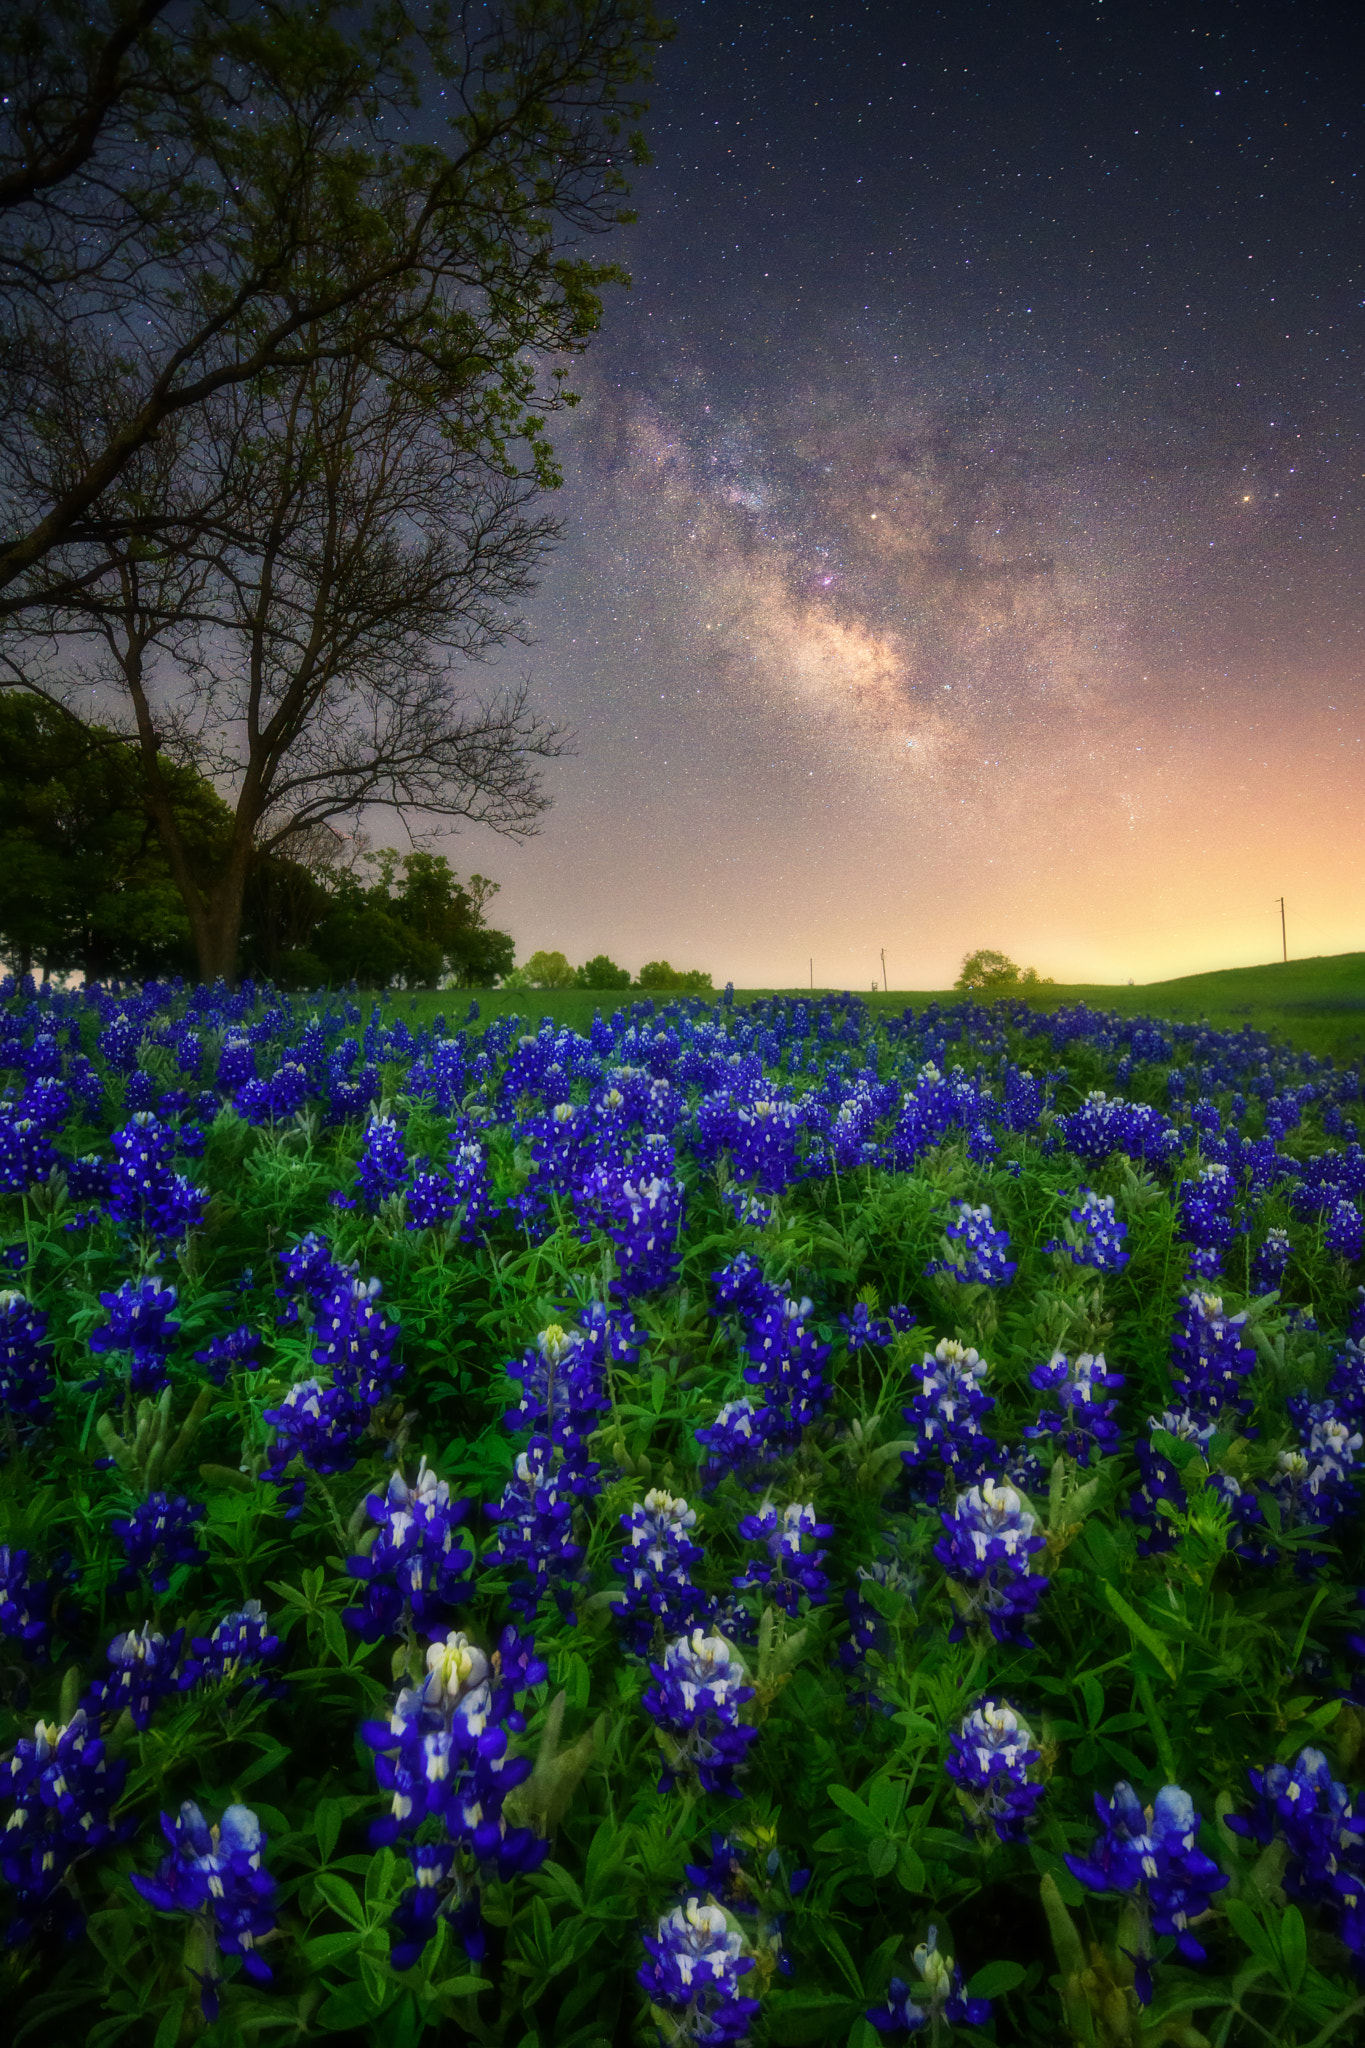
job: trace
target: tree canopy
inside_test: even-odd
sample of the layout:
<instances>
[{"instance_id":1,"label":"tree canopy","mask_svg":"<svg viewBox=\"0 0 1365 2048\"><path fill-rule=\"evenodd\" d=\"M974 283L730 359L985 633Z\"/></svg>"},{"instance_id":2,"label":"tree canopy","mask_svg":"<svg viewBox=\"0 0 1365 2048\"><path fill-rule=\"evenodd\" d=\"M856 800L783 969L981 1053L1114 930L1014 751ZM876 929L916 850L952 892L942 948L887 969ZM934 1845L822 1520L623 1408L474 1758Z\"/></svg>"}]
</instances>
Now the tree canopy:
<instances>
[{"instance_id":1,"label":"tree canopy","mask_svg":"<svg viewBox=\"0 0 1365 2048\"><path fill-rule=\"evenodd\" d=\"M1041 978L1034 967L1021 968L1004 953L990 949L979 949L964 958L960 972L954 984L955 990L965 993L976 993L994 997L1051 985L1051 980Z\"/></svg>"}]
</instances>

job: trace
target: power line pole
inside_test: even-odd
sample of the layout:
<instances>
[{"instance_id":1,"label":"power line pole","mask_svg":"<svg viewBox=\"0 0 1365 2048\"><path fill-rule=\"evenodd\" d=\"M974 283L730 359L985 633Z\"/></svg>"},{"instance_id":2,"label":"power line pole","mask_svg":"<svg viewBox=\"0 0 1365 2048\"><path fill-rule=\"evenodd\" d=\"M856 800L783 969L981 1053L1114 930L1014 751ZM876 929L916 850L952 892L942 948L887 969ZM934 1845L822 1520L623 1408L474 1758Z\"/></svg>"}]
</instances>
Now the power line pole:
<instances>
[{"instance_id":1,"label":"power line pole","mask_svg":"<svg viewBox=\"0 0 1365 2048\"><path fill-rule=\"evenodd\" d=\"M813 955L810 960L810 988L813 993Z\"/></svg>"},{"instance_id":2,"label":"power line pole","mask_svg":"<svg viewBox=\"0 0 1365 2048\"><path fill-rule=\"evenodd\" d=\"M880 954L883 973L883 992L887 992L887 980L886 975L885 952L883 947Z\"/></svg>"},{"instance_id":3,"label":"power line pole","mask_svg":"<svg viewBox=\"0 0 1365 2048\"><path fill-rule=\"evenodd\" d=\"M1283 962L1287 965L1287 942L1285 920L1285 900L1282 895L1278 900L1281 911L1282 933L1282 950Z\"/></svg>"}]
</instances>

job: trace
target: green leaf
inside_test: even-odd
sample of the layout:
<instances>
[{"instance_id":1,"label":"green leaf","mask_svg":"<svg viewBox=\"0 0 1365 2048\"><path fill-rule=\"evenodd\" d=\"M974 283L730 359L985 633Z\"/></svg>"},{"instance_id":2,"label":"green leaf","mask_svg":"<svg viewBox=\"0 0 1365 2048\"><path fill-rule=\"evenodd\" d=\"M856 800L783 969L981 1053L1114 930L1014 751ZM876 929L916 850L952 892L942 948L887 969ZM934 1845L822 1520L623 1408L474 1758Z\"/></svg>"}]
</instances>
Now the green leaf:
<instances>
[{"instance_id":1,"label":"green leaf","mask_svg":"<svg viewBox=\"0 0 1365 2048\"><path fill-rule=\"evenodd\" d=\"M338 1840L345 1813L345 1807L343 1801L333 1798L319 1800L314 1815L314 1828L318 1841L320 1857L324 1863L330 1862Z\"/></svg>"},{"instance_id":2,"label":"green leaf","mask_svg":"<svg viewBox=\"0 0 1365 2048\"><path fill-rule=\"evenodd\" d=\"M365 1929L369 1923L362 1902L352 1887L336 1874L325 1871L317 1874L314 1880L316 1888L331 1909L356 1929Z\"/></svg>"},{"instance_id":3,"label":"green leaf","mask_svg":"<svg viewBox=\"0 0 1365 2048\"><path fill-rule=\"evenodd\" d=\"M842 1785L832 1785L827 1788L827 1796L839 1809L852 1818L861 1826L870 1830L876 1828L876 1823L867 1805L847 1787Z\"/></svg>"},{"instance_id":4,"label":"green leaf","mask_svg":"<svg viewBox=\"0 0 1365 2048\"><path fill-rule=\"evenodd\" d=\"M363 1938L363 1930L357 1929L353 1931L326 1934L307 1941L302 1948L305 1958L313 1968L321 1968L352 1952Z\"/></svg>"},{"instance_id":5,"label":"green leaf","mask_svg":"<svg viewBox=\"0 0 1365 2048\"><path fill-rule=\"evenodd\" d=\"M1027 1973L1022 1965L1014 1961L1000 1960L988 1964L974 1974L967 1986L968 1998L993 1999L1013 1990L1023 1983Z\"/></svg>"},{"instance_id":6,"label":"green leaf","mask_svg":"<svg viewBox=\"0 0 1365 2048\"><path fill-rule=\"evenodd\" d=\"M175 2048L182 2027L187 1996L187 1987L182 1987L173 1993L157 2028L152 2048Z\"/></svg>"},{"instance_id":7,"label":"green leaf","mask_svg":"<svg viewBox=\"0 0 1365 2048\"><path fill-rule=\"evenodd\" d=\"M493 1988L492 1982L471 1974L445 1979L430 1987L432 1996L443 1999L475 1996L481 1992Z\"/></svg>"},{"instance_id":8,"label":"green leaf","mask_svg":"<svg viewBox=\"0 0 1365 2048\"><path fill-rule=\"evenodd\" d=\"M324 1639L335 1660L343 1666L349 1666L350 1652L346 1630L336 1610L329 1610L323 1614L322 1623Z\"/></svg>"},{"instance_id":9,"label":"green leaf","mask_svg":"<svg viewBox=\"0 0 1365 2048\"><path fill-rule=\"evenodd\" d=\"M874 1879L883 1879L895 1868L898 1858L897 1845L887 1837L882 1836L873 1839L868 1845L866 1853L867 1866Z\"/></svg>"},{"instance_id":10,"label":"green leaf","mask_svg":"<svg viewBox=\"0 0 1365 2048\"><path fill-rule=\"evenodd\" d=\"M1241 1900L1228 1899L1223 1908L1228 1922L1244 1945L1261 1962L1278 1971L1280 1959L1266 1929L1252 1909Z\"/></svg>"},{"instance_id":11,"label":"green leaf","mask_svg":"<svg viewBox=\"0 0 1365 2048\"><path fill-rule=\"evenodd\" d=\"M1131 1634L1149 1650L1173 1684L1177 1682L1177 1670L1168 1644L1130 1605L1107 1579L1103 1584L1106 1600L1115 1614L1128 1628Z\"/></svg>"},{"instance_id":12,"label":"green leaf","mask_svg":"<svg viewBox=\"0 0 1365 2048\"><path fill-rule=\"evenodd\" d=\"M1283 1980L1291 1993L1297 1991L1303 1982L1307 1967L1307 1936L1302 1913L1296 1905L1290 1904L1285 1909L1279 1928Z\"/></svg>"},{"instance_id":13,"label":"green leaf","mask_svg":"<svg viewBox=\"0 0 1365 2048\"><path fill-rule=\"evenodd\" d=\"M841 1936L827 1919L817 1919L811 1923L817 1935L835 1961L855 1997L862 1997L862 1982L860 1974Z\"/></svg>"},{"instance_id":14,"label":"green leaf","mask_svg":"<svg viewBox=\"0 0 1365 2048\"><path fill-rule=\"evenodd\" d=\"M907 1843L901 1845L896 1869L897 1880L904 1889L913 1895L923 1895L927 1887L927 1875L922 1861L914 1848Z\"/></svg>"}]
</instances>

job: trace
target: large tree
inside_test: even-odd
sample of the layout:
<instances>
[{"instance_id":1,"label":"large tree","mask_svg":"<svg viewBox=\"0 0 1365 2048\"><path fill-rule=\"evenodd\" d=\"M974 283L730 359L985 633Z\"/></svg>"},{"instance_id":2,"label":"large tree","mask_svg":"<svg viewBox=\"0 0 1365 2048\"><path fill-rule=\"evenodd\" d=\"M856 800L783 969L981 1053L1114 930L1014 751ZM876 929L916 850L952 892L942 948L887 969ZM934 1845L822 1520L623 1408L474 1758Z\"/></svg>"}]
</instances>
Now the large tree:
<instances>
[{"instance_id":1,"label":"large tree","mask_svg":"<svg viewBox=\"0 0 1365 2048\"><path fill-rule=\"evenodd\" d=\"M599 321L601 283L619 274L573 245L620 220L627 168L642 159L635 94L662 30L646 0L533 0L442 8L389 0L348 7L331 0L207 0L171 7L160 0L21 0L0 10L0 613L47 607L105 578L128 536L161 537L174 511L114 486L174 421L195 421L224 392L253 392L264 379L362 359L380 381L428 377L461 388L468 433L495 455L522 439L541 483L554 479L545 415L567 399L561 358L583 347Z\"/></svg>"},{"instance_id":2,"label":"large tree","mask_svg":"<svg viewBox=\"0 0 1365 2048\"><path fill-rule=\"evenodd\" d=\"M460 385L382 378L356 357L224 393L199 418L197 434L172 433L132 464L119 494L164 506L176 521L175 541L111 540L105 574L46 618L52 652L28 672L56 689L78 634L98 650L79 675L122 709L145 800L180 888L204 979L236 974L248 876L260 856L287 856L329 823L384 809L398 819L474 820L515 836L531 831L546 802L535 763L561 750L559 733L531 708L525 683L475 696L460 685L458 671L524 631L514 609L556 529L531 507L536 477L510 473L469 426ZM206 887L186 852L161 765L170 751L211 774L233 811L220 868Z\"/></svg>"}]
</instances>

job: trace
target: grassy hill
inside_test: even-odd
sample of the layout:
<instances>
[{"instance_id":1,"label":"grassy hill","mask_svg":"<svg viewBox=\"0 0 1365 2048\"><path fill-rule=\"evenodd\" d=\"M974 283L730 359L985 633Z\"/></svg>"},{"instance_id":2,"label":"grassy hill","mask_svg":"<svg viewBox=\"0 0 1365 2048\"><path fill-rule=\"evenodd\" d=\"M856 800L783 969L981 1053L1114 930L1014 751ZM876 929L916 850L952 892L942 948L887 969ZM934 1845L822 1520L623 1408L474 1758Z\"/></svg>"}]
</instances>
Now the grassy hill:
<instances>
[{"instance_id":1,"label":"grassy hill","mask_svg":"<svg viewBox=\"0 0 1365 2048\"><path fill-rule=\"evenodd\" d=\"M1321 1056L1353 1061L1365 1055L1365 952L1214 972L1144 985L1059 985L1039 991L1033 999L1044 1010L1079 1001L1126 1015L1142 1013L1184 1021L1204 1020L1233 1029L1246 1024L1271 1032ZM585 1031L597 1007L605 1012L639 998L637 990L617 993L508 991L478 992L479 1011L485 1021L515 1010L533 1025L546 1015ZM388 998L391 1009L428 1019L441 1012L454 1024L464 1015L470 997L460 990ZM908 1004L918 1008L932 1001L958 1001L952 990L861 992L864 1001L900 1012ZM804 994L807 990L736 990L737 1002L773 993ZM833 991L815 990L816 997Z\"/></svg>"}]
</instances>

